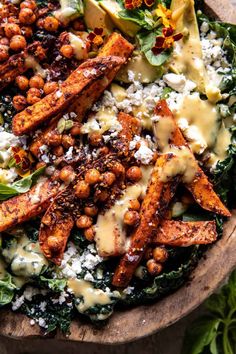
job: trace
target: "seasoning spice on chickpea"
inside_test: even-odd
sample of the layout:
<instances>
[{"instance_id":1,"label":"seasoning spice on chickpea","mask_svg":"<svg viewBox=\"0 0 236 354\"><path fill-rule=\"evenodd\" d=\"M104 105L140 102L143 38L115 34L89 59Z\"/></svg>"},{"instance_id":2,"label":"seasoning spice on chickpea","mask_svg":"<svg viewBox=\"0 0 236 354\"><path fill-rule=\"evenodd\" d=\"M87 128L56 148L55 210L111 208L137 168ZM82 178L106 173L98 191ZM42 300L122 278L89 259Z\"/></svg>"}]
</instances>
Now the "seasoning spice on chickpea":
<instances>
[{"instance_id":1,"label":"seasoning spice on chickpea","mask_svg":"<svg viewBox=\"0 0 236 354\"><path fill-rule=\"evenodd\" d=\"M116 175L112 172L106 171L108 172L103 173L101 177L101 182L102 180L103 185L107 187L112 185L115 181L116 179Z\"/></svg>"},{"instance_id":2,"label":"seasoning spice on chickpea","mask_svg":"<svg viewBox=\"0 0 236 354\"><path fill-rule=\"evenodd\" d=\"M37 5L35 1L31 0L26 0L22 2L21 1L20 8L20 9L27 8L32 9L30 10L35 10L37 7Z\"/></svg>"},{"instance_id":3,"label":"seasoning spice on chickpea","mask_svg":"<svg viewBox=\"0 0 236 354\"><path fill-rule=\"evenodd\" d=\"M57 90L58 88L58 84L56 82L52 81L50 82L48 82L44 84L43 89L44 93L47 95Z\"/></svg>"},{"instance_id":4,"label":"seasoning spice on chickpea","mask_svg":"<svg viewBox=\"0 0 236 354\"><path fill-rule=\"evenodd\" d=\"M17 95L13 97L13 106L17 111L21 111L22 110L26 107L27 103L26 98L24 96L20 95Z\"/></svg>"},{"instance_id":5,"label":"seasoning spice on chickpea","mask_svg":"<svg viewBox=\"0 0 236 354\"><path fill-rule=\"evenodd\" d=\"M133 166L131 167L127 170L126 175L129 180L133 182L138 182L142 177L142 173L141 169L137 166Z\"/></svg>"},{"instance_id":6,"label":"seasoning spice on chickpea","mask_svg":"<svg viewBox=\"0 0 236 354\"><path fill-rule=\"evenodd\" d=\"M60 172L60 175L59 176L62 181L67 184L71 183L75 178L75 174L74 169L70 166L65 166L65 168L64 166Z\"/></svg>"},{"instance_id":7,"label":"seasoning spice on chickpea","mask_svg":"<svg viewBox=\"0 0 236 354\"><path fill-rule=\"evenodd\" d=\"M88 228L92 225L93 221L92 218L86 215L81 215L76 221L76 226L79 228Z\"/></svg>"},{"instance_id":8,"label":"seasoning spice on chickpea","mask_svg":"<svg viewBox=\"0 0 236 354\"><path fill-rule=\"evenodd\" d=\"M99 171L97 169L93 168L94 169L89 169L85 174L85 180L88 184L93 185L99 182L100 180L101 175Z\"/></svg>"},{"instance_id":9,"label":"seasoning spice on chickpea","mask_svg":"<svg viewBox=\"0 0 236 354\"><path fill-rule=\"evenodd\" d=\"M16 83L20 90L24 91L27 90L29 85L29 81L27 77L22 75L20 75L16 77Z\"/></svg>"},{"instance_id":10,"label":"seasoning spice on chickpea","mask_svg":"<svg viewBox=\"0 0 236 354\"><path fill-rule=\"evenodd\" d=\"M62 146L60 145L61 146L57 146L53 148L53 154L57 157L59 157L63 155L64 154L64 150Z\"/></svg>"},{"instance_id":11,"label":"seasoning spice on chickpea","mask_svg":"<svg viewBox=\"0 0 236 354\"><path fill-rule=\"evenodd\" d=\"M115 161L111 167L111 171L118 177L123 176L125 173L125 168L120 162L116 161L116 163Z\"/></svg>"},{"instance_id":12,"label":"seasoning spice on chickpea","mask_svg":"<svg viewBox=\"0 0 236 354\"><path fill-rule=\"evenodd\" d=\"M85 229L84 231L84 235L86 239L90 242L94 241L95 233L94 229L91 225L91 227Z\"/></svg>"},{"instance_id":13,"label":"seasoning spice on chickpea","mask_svg":"<svg viewBox=\"0 0 236 354\"><path fill-rule=\"evenodd\" d=\"M82 180L78 182L75 187L75 193L76 197L83 199L85 199L89 197L90 193L90 187L88 183L83 180Z\"/></svg>"},{"instance_id":14,"label":"seasoning spice on chickpea","mask_svg":"<svg viewBox=\"0 0 236 354\"><path fill-rule=\"evenodd\" d=\"M62 144L65 148L69 149L68 148L75 145L75 139L73 138L69 135L63 135L62 138Z\"/></svg>"},{"instance_id":15,"label":"seasoning spice on chickpea","mask_svg":"<svg viewBox=\"0 0 236 354\"><path fill-rule=\"evenodd\" d=\"M101 134L97 132L94 132L90 134L89 137L89 142L92 146L96 147L99 146L102 141L102 136Z\"/></svg>"},{"instance_id":16,"label":"seasoning spice on chickpea","mask_svg":"<svg viewBox=\"0 0 236 354\"><path fill-rule=\"evenodd\" d=\"M132 210L139 211L141 206L139 201L137 200L139 199L132 199L134 200L130 200L129 204L129 208Z\"/></svg>"},{"instance_id":17,"label":"seasoning spice on chickpea","mask_svg":"<svg viewBox=\"0 0 236 354\"><path fill-rule=\"evenodd\" d=\"M36 26L41 29L45 28L44 27L44 19L43 18L39 18L36 23Z\"/></svg>"},{"instance_id":18,"label":"seasoning spice on chickpea","mask_svg":"<svg viewBox=\"0 0 236 354\"><path fill-rule=\"evenodd\" d=\"M146 265L147 267L148 272L152 275L155 276L159 274L160 274L163 269L163 267L161 263L157 263L154 259L149 259L151 260L148 260Z\"/></svg>"},{"instance_id":19,"label":"seasoning spice on chickpea","mask_svg":"<svg viewBox=\"0 0 236 354\"><path fill-rule=\"evenodd\" d=\"M97 215L98 213L98 208L94 205L90 205L92 206L86 206L84 209L85 214L92 217Z\"/></svg>"},{"instance_id":20,"label":"seasoning spice on chickpea","mask_svg":"<svg viewBox=\"0 0 236 354\"><path fill-rule=\"evenodd\" d=\"M44 20L44 29L50 32L55 32L57 31L59 26L59 22L55 17L51 16L47 16Z\"/></svg>"},{"instance_id":21,"label":"seasoning spice on chickpea","mask_svg":"<svg viewBox=\"0 0 236 354\"><path fill-rule=\"evenodd\" d=\"M60 53L65 57L69 59L73 57L74 53L74 50L72 46L68 44L69 45L63 45L60 49Z\"/></svg>"},{"instance_id":22,"label":"seasoning spice on chickpea","mask_svg":"<svg viewBox=\"0 0 236 354\"><path fill-rule=\"evenodd\" d=\"M63 238L60 236L53 236L53 235L48 237L47 242L48 246L51 251L56 253L57 252L61 249L61 247L63 244Z\"/></svg>"},{"instance_id":23,"label":"seasoning spice on chickpea","mask_svg":"<svg viewBox=\"0 0 236 354\"><path fill-rule=\"evenodd\" d=\"M137 211L129 210L127 211L126 211L124 216L124 220L123 220L125 224L129 226L133 226L137 225L138 221L139 223L140 218L139 213Z\"/></svg>"},{"instance_id":24,"label":"seasoning spice on chickpea","mask_svg":"<svg viewBox=\"0 0 236 354\"><path fill-rule=\"evenodd\" d=\"M94 195L94 199L95 201L104 202L108 199L109 195L108 191L106 190L97 190Z\"/></svg>"},{"instance_id":25,"label":"seasoning spice on chickpea","mask_svg":"<svg viewBox=\"0 0 236 354\"><path fill-rule=\"evenodd\" d=\"M8 46L4 45L0 45L0 62L2 62L8 60L9 56L8 50Z\"/></svg>"},{"instance_id":26,"label":"seasoning spice on chickpea","mask_svg":"<svg viewBox=\"0 0 236 354\"><path fill-rule=\"evenodd\" d=\"M72 136L76 136L80 135L81 131L81 124L77 123L74 123L74 126L71 128L70 133Z\"/></svg>"},{"instance_id":27,"label":"seasoning spice on chickpea","mask_svg":"<svg viewBox=\"0 0 236 354\"><path fill-rule=\"evenodd\" d=\"M168 253L166 249L163 247L157 247L153 249L153 257L156 262L158 262L162 263L166 261L168 257Z\"/></svg>"},{"instance_id":28,"label":"seasoning spice on chickpea","mask_svg":"<svg viewBox=\"0 0 236 354\"><path fill-rule=\"evenodd\" d=\"M25 36L19 35L15 35L11 38L10 43L10 48L14 51L18 51L22 50L26 48L27 43L24 37Z\"/></svg>"},{"instance_id":29,"label":"seasoning spice on chickpea","mask_svg":"<svg viewBox=\"0 0 236 354\"><path fill-rule=\"evenodd\" d=\"M20 23L27 25L31 25L32 24L36 21L36 16L32 9L26 8L24 8L20 10L19 15L19 19Z\"/></svg>"},{"instance_id":30,"label":"seasoning spice on chickpea","mask_svg":"<svg viewBox=\"0 0 236 354\"><path fill-rule=\"evenodd\" d=\"M16 35L20 35L21 34L21 30L19 26L17 24L13 23L7 23L4 28L5 33L6 37L11 38Z\"/></svg>"},{"instance_id":31,"label":"seasoning spice on chickpea","mask_svg":"<svg viewBox=\"0 0 236 354\"><path fill-rule=\"evenodd\" d=\"M30 78L29 83L30 88L34 88L41 89L44 87L44 82L43 78L39 75L35 75Z\"/></svg>"},{"instance_id":32,"label":"seasoning spice on chickpea","mask_svg":"<svg viewBox=\"0 0 236 354\"><path fill-rule=\"evenodd\" d=\"M29 26L25 26L21 27L21 32L23 36L24 34L24 37L28 38L32 37L33 33L33 31L31 27Z\"/></svg>"},{"instance_id":33,"label":"seasoning spice on chickpea","mask_svg":"<svg viewBox=\"0 0 236 354\"><path fill-rule=\"evenodd\" d=\"M48 135L47 140L47 144L50 146L57 146L61 145L62 141L62 135L57 133L58 132L53 131Z\"/></svg>"},{"instance_id":34,"label":"seasoning spice on chickpea","mask_svg":"<svg viewBox=\"0 0 236 354\"><path fill-rule=\"evenodd\" d=\"M30 88L27 92L27 101L29 105L33 105L34 104L40 100L41 94L40 90L36 88Z\"/></svg>"}]
</instances>

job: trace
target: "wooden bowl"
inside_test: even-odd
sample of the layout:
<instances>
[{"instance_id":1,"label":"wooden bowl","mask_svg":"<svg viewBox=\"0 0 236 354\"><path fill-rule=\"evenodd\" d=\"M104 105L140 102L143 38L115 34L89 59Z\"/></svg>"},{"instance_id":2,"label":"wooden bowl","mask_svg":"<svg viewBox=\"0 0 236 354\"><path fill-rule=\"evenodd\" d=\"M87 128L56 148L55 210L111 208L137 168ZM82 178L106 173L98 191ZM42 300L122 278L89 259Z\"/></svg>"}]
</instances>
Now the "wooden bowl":
<instances>
[{"instance_id":1,"label":"wooden bowl","mask_svg":"<svg viewBox=\"0 0 236 354\"><path fill-rule=\"evenodd\" d=\"M214 245L207 252L191 275L192 280L183 286L174 293L155 303L150 305L140 306L124 311L115 311L108 323L103 329L99 330L88 324L83 324L76 320L71 324L71 334L67 339L75 341L100 343L105 344L114 344L128 342L154 333L172 324L192 311L198 306L221 284L236 265L236 209L230 220L224 226L224 230L223 237ZM0 334L8 336L13 336L20 339L35 336L40 336L40 330L38 326L31 326L29 320L26 316L5 310L0 310ZM206 12L226 22L236 23L236 15L235 8L230 4L228 0L209 0L204 2L206 3ZM56 339L66 339L61 333L57 333Z\"/></svg>"}]
</instances>

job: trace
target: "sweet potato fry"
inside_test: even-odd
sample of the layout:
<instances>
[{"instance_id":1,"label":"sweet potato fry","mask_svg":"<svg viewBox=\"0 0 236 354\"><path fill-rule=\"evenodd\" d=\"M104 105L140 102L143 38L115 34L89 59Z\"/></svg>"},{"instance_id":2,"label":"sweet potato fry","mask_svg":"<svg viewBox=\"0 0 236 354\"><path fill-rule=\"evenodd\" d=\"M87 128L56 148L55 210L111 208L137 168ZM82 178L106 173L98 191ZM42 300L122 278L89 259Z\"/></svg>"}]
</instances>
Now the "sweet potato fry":
<instances>
[{"instance_id":1,"label":"sweet potato fry","mask_svg":"<svg viewBox=\"0 0 236 354\"><path fill-rule=\"evenodd\" d=\"M116 70L109 72L106 77L98 80L93 83L87 88L86 87L81 94L72 104L68 109L67 107L67 112L74 112L77 116L76 120L80 122L82 121L86 113L99 98L106 88L111 82L114 78L116 74ZM134 49L132 45L118 33L114 32L108 39L98 54L98 57L115 56L120 57L126 60L128 59ZM55 117L53 122L35 139L31 145L30 150L36 157L38 156L40 151L40 147L45 144L47 145L49 140L50 135L54 134L58 134L56 130L57 125L57 121L59 120L63 113Z\"/></svg>"},{"instance_id":2,"label":"sweet potato fry","mask_svg":"<svg viewBox=\"0 0 236 354\"><path fill-rule=\"evenodd\" d=\"M220 214L227 217L231 216L231 214L214 191L212 185L209 181L207 177L200 167L198 165L198 169L194 179L189 183L185 183L185 185L192 194L197 203L204 209L208 210L215 213ZM174 128L170 137L170 143L176 146L186 146L189 148L187 143L176 123L174 117L172 113L169 109L165 100L161 100L157 105L155 109L155 113L162 119L173 119Z\"/></svg>"},{"instance_id":3,"label":"sweet potato fry","mask_svg":"<svg viewBox=\"0 0 236 354\"><path fill-rule=\"evenodd\" d=\"M174 158L173 154L166 154L164 155L160 155L157 160L151 176L147 192L142 204L140 216L140 223L136 230L131 237L131 243L128 252L122 257L113 277L113 285L119 287L125 287L129 282L136 268L141 260L146 248L151 241L157 228L160 223L175 192L179 181L179 176L176 176L166 182L162 182L161 177L163 169L170 160Z\"/></svg>"},{"instance_id":4,"label":"sweet potato fry","mask_svg":"<svg viewBox=\"0 0 236 354\"><path fill-rule=\"evenodd\" d=\"M84 89L88 87L97 80L105 77L110 71L117 72L125 60L118 57L111 56L106 58L102 57L88 60L82 64L61 84L60 89L47 95L35 104L14 116L13 121L13 131L15 135L21 135L30 131L34 130L37 126L46 121L53 116L64 110Z\"/></svg>"},{"instance_id":5,"label":"sweet potato fry","mask_svg":"<svg viewBox=\"0 0 236 354\"><path fill-rule=\"evenodd\" d=\"M51 198L55 197L58 193L61 187L59 183L46 179L36 185L27 192L21 195L12 198L0 204L0 232L1 232L18 224L26 221L40 214L48 207L51 202Z\"/></svg>"},{"instance_id":6,"label":"sweet potato fry","mask_svg":"<svg viewBox=\"0 0 236 354\"><path fill-rule=\"evenodd\" d=\"M209 244L214 242L217 238L216 224L215 221L200 221L188 222L169 220L164 220L160 226L155 236L151 242L169 246L180 247L186 247L194 245L205 244Z\"/></svg>"}]
</instances>

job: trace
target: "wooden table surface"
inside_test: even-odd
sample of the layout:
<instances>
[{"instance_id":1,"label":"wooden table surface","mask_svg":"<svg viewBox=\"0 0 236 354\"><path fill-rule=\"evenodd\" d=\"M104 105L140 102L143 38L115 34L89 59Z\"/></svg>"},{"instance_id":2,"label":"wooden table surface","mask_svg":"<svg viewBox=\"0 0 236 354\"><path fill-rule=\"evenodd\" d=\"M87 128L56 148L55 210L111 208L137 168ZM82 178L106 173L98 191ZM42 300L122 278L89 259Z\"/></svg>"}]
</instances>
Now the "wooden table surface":
<instances>
[{"instance_id":1,"label":"wooden table surface","mask_svg":"<svg viewBox=\"0 0 236 354\"><path fill-rule=\"evenodd\" d=\"M0 354L78 354L154 354L180 354L181 350L182 342L185 330L192 321L203 311L201 306L189 315L175 324L154 335L145 338L138 341L122 345L112 346L108 346L93 344L86 344L74 342L60 341L56 341L52 339L35 339L21 340L0 336ZM234 5L236 6L236 0L231 0Z\"/></svg>"}]
</instances>

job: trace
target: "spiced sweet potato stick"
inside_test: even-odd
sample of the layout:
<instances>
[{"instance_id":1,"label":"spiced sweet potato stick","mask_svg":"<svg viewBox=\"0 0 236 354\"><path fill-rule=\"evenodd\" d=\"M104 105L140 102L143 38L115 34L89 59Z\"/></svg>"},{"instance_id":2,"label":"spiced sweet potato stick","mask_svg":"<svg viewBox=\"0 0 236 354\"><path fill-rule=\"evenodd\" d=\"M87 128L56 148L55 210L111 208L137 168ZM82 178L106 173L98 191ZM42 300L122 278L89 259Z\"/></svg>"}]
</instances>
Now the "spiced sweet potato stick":
<instances>
[{"instance_id":1,"label":"spiced sweet potato stick","mask_svg":"<svg viewBox=\"0 0 236 354\"><path fill-rule=\"evenodd\" d=\"M213 243L217 238L216 224L215 221L197 221L189 222L170 220L164 220L160 226L155 236L152 241L154 243L176 247L186 247L194 245L207 244Z\"/></svg>"},{"instance_id":2,"label":"spiced sweet potato stick","mask_svg":"<svg viewBox=\"0 0 236 354\"><path fill-rule=\"evenodd\" d=\"M171 154L165 154L159 156L154 167L148 187L146 195L141 206L140 219L139 225L131 237L131 243L128 252L122 257L114 275L112 285L119 287L123 287L127 286L133 275L139 263L140 262L147 247L151 241L160 223L175 192L180 179L178 175L174 176L167 181L163 181L162 176L167 163L178 158Z\"/></svg>"},{"instance_id":3,"label":"spiced sweet potato stick","mask_svg":"<svg viewBox=\"0 0 236 354\"><path fill-rule=\"evenodd\" d=\"M116 71L110 71L105 78L99 79L93 83L81 93L80 97L76 98L67 112L74 112L77 116L76 121L82 122L83 119L86 113L99 98L106 88L111 82L114 78L116 74ZM131 44L118 33L115 32L109 36L106 42L98 54L98 57L105 57L110 55L119 57L127 60L131 54L134 48L132 44ZM40 147L45 144L47 145L50 144L50 137L56 135L59 140L63 136L59 134L57 130L57 123L60 118L63 114L63 112L53 119L53 121L49 127L44 130L32 143L30 147L30 150L36 157L39 156L40 151Z\"/></svg>"},{"instance_id":4,"label":"spiced sweet potato stick","mask_svg":"<svg viewBox=\"0 0 236 354\"><path fill-rule=\"evenodd\" d=\"M231 216L231 214L214 191L212 185L209 181L207 177L200 167L198 165L198 170L196 174L194 179L190 182L184 184L187 188L192 194L195 200L202 208L210 211L227 217ZM161 124L165 119L166 123L166 129L169 130L167 135L169 135L167 140L169 139L168 143L172 144L177 147L186 146L190 150L186 141L175 121L174 117L172 113L168 107L165 100L161 100L157 105L155 109L155 113L159 118L159 120L154 128L154 133L156 129L157 141L158 139L158 132L161 128Z\"/></svg>"},{"instance_id":5,"label":"spiced sweet potato stick","mask_svg":"<svg viewBox=\"0 0 236 354\"><path fill-rule=\"evenodd\" d=\"M100 57L87 60L76 69L72 73L60 86L58 90L47 95L38 102L19 113L14 116L12 128L15 135L21 135L34 130L41 124L47 121L70 105L72 100L80 96L84 89L88 88L93 83L102 78L104 79L110 71L117 72L125 60L119 57L110 56L108 57Z\"/></svg>"}]
</instances>

